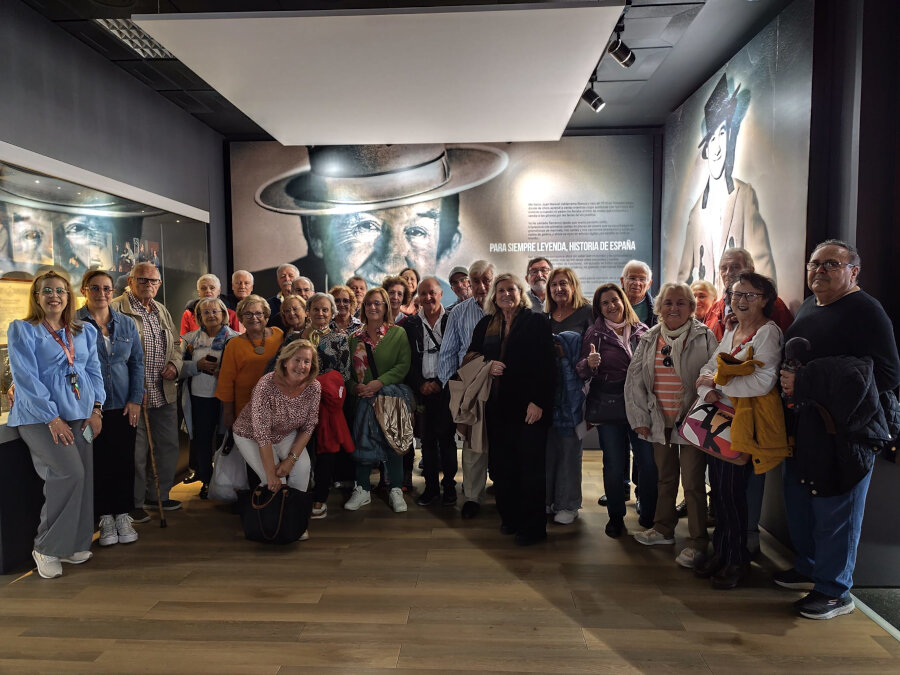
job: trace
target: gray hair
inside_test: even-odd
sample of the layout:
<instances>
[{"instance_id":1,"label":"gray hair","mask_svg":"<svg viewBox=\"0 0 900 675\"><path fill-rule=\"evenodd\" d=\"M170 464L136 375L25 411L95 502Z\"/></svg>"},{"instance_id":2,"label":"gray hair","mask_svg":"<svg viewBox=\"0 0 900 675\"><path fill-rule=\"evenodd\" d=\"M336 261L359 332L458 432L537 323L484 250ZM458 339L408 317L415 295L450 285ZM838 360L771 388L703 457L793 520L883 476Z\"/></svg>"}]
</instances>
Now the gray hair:
<instances>
[{"instance_id":1,"label":"gray hair","mask_svg":"<svg viewBox=\"0 0 900 675\"><path fill-rule=\"evenodd\" d=\"M849 259L849 264L854 266L861 267L861 259L858 251L856 247L842 240L836 239L828 239L816 245L812 253L822 248L831 245L842 248L847 251Z\"/></svg>"},{"instance_id":2,"label":"gray hair","mask_svg":"<svg viewBox=\"0 0 900 675\"><path fill-rule=\"evenodd\" d=\"M495 303L496 294L499 283L506 281L510 281L518 287L520 294L519 308L530 308L531 304L527 294L527 288L524 283L515 273L506 272L497 276L493 281L484 303L483 311L487 315L494 315L498 313L499 309Z\"/></svg>"},{"instance_id":3,"label":"gray hair","mask_svg":"<svg viewBox=\"0 0 900 675\"><path fill-rule=\"evenodd\" d=\"M724 250L720 259L725 257L727 255L733 255L737 254L742 256L745 269L752 271L756 271L752 254L747 249L740 247L732 247Z\"/></svg>"},{"instance_id":4,"label":"gray hair","mask_svg":"<svg viewBox=\"0 0 900 675\"><path fill-rule=\"evenodd\" d=\"M493 263L483 260L477 260L470 265L469 270L469 276L482 276L486 271L494 272L494 267Z\"/></svg>"},{"instance_id":5,"label":"gray hair","mask_svg":"<svg viewBox=\"0 0 900 675\"><path fill-rule=\"evenodd\" d=\"M315 303L324 299L329 302L332 312L332 318L337 315L337 309L334 297L331 293L318 292L311 295L306 304L308 314L312 314L312 308Z\"/></svg>"},{"instance_id":6,"label":"gray hair","mask_svg":"<svg viewBox=\"0 0 900 675\"><path fill-rule=\"evenodd\" d=\"M254 278L252 273L246 270L241 269L233 272L231 279L232 284L234 283L238 274L245 274L249 276L251 283L254 283Z\"/></svg>"},{"instance_id":7,"label":"gray hair","mask_svg":"<svg viewBox=\"0 0 900 675\"><path fill-rule=\"evenodd\" d=\"M289 269L293 270L296 276L300 275L299 269L294 265L290 263L285 263L277 267L276 273L276 277L280 275L281 271L285 269Z\"/></svg>"},{"instance_id":8,"label":"gray hair","mask_svg":"<svg viewBox=\"0 0 900 675\"><path fill-rule=\"evenodd\" d=\"M293 280L292 285L292 289L294 284L295 284L299 281L304 281L308 283L312 291L315 292L315 288L314 284L310 278L305 276L299 276Z\"/></svg>"},{"instance_id":9,"label":"gray hair","mask_svg":"<svg viewBox=\"0 0 900 675\"><path fill-rule=\"evenodd\" d=\"M632 267L638 267L643 270L647 277L648 281L652 281L652 271L649 265L645 262L640 260L632 259L627 262L623 267L621 275L624 278L628 269Z\"/></svg>"},{"instance_id":10,"label":"gray hair","mask_svg":"<svg viewBox=\"0 0 900 675\"><path fill-rule=\"evenodd\" d=\"M216 275L211 273L207 273L200 276L197 280L196 284L199 291L200 284L204 281L212 281L221 291L221 283L219 279Z\"/></svg>"},{"instance_id":11,"label":"gray hair","mask_svg":"<svg viewBox=\"0 0 900 675\"><path fill-rule=\"evenodd\" d=\"M137 269L146 268L151 268L155 270L159 271L156 265L151 262L147 261L143 261L136 264L131 270L128 275L129 279L133 279L142 276L137 273Z\"/></svg>"}]
</instances>

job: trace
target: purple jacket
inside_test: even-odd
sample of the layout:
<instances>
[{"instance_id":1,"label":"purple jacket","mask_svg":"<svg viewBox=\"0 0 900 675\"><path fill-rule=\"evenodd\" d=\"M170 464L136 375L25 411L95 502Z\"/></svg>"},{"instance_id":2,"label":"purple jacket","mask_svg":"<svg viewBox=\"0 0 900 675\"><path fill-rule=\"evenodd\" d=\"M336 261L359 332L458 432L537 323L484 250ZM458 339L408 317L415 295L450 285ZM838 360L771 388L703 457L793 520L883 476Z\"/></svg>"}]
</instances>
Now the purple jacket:
<instances>
[{"instance_id":1,"label":"purple jacket","mask_svg":"<svg viewBox=\"0 0 900 675\"><path fill-rule=\"evenodd\" d=\"M618 337L612 330L606 326L604 319L601 315L585 332L582 345L581 357L576 366L576 371L582 379L587 380L593 377L611 381L620 381L625 380L631 357L620 344ZM634 352L641 337L649 328L643 323L638 323L632 330L629 341ZM595 346L601 357L601 363L595 372L588 366L586 357L590 352L591 343Z\"/></svg>"}]
</instances>

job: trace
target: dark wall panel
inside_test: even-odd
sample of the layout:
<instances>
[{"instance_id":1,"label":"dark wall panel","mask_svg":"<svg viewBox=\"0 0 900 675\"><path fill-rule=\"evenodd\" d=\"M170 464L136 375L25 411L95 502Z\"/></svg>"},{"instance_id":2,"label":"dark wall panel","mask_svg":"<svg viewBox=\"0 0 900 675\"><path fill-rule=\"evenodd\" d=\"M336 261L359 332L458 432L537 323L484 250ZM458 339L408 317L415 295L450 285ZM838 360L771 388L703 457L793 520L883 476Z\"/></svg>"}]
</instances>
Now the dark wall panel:
<instances>
[{"instance_id":1,"label":"dark wall panel","mask_svg":"<svg viewBox=\"0 0 900 675\"><path fill-rule=\"evenodd\" d=\"M225 241L223 158L222 137L17 0L4 0L0 5L0 140L211 212L210 240ZM212 246L211 269L224 278L226 267L223 246Z\"/></svg>"}]
</instances>

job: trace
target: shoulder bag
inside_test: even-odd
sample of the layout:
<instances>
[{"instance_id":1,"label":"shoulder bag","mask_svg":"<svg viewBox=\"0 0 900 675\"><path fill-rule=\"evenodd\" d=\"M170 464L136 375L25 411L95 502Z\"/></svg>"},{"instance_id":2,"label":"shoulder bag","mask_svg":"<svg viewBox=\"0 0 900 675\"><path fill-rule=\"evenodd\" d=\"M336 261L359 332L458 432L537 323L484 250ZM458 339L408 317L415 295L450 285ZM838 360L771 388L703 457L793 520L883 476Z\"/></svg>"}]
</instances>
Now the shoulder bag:
<instances>
[{"instance_id":1,"label":"shoulder bag","mask_svg":"<svg viewBox=\"0 0 900 675\"><path fill-rule=\"evenodd\" d=\"M679 433L684 440L700 449L704 452L727 462L739 465L746 464L750 458L750 454L731 450L731 427L735 410L719 401L708 403L698 398L689 411L679 428Z\"/></svg>"}]
</instances>

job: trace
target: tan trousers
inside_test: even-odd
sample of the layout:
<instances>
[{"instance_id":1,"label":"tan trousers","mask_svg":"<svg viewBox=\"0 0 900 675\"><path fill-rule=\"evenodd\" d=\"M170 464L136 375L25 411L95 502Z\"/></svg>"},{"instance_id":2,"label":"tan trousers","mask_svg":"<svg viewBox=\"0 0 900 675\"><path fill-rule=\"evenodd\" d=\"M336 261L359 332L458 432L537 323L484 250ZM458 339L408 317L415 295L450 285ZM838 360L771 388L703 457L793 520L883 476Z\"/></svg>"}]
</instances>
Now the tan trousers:
<instances>
[{"instance_id":1,"label":"tan trousers","mask_svg":"<svg viewBox=\"0 0 900 675\"><path fill-rule=\"evenodd\" d=\"M463 493L466 501L473 501L480 504L484 500L488 470L488 452L478 452L463 448L462 453L463 487Z\"/></svg>"},{"instance_id":2,"label":"tan trousers","mask_svg":"<svg viewBox=\"0 0 900 675\"><path fill-rule=\"evenodd\" d=\"M698 449L690 445L654 444L654 458L659 471L658 486L658 497L654 528L666 537L673 537L678 520L676 509L679 473L687 507L689 535L686 545L705 552L708 546L706 486L705 481L706 455Z\"/></svg>"}]
</instances>

